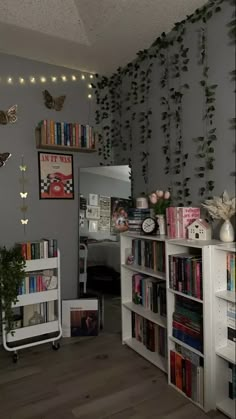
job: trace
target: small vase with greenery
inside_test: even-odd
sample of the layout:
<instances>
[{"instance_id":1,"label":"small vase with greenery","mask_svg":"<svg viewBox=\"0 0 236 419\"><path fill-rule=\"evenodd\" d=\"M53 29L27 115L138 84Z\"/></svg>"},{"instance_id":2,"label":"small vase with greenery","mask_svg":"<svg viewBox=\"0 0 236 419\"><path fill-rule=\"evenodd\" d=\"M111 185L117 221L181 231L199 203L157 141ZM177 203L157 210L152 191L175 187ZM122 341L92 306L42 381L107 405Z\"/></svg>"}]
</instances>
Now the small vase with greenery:
<instances>
[{"instance_id":1,"label":"small vase with greenery","mask_svg":"<svg viewBox=\"0 0 236 419\"><path fill-rule=\"evenodd\" d=\"M171 200L171 195L169 191L166 191L158 190L154 192L153 192L149 195L149 199L151 204L151 207L154 211L155 215L166 215L166 208L170 206Z\"/></svg>"},{"instance_id":2,"label":"small vase with greenery","mask_svg":"<svg viewBox=\"0 0 236 419\"><path fill-rule=\"evenodd\" d=\"M21 249L20 246L14 246L8 250L6 247L0 247L0 305L2 310L3 316L2 321L5 327L6 334L10 332L13 334L14 324L14 314L12 308L12 304L17 303L17 297L19 293L19 288L22 284L22 282L25 277L25 260L21 253Z\"/></svg>"}]
</instances>

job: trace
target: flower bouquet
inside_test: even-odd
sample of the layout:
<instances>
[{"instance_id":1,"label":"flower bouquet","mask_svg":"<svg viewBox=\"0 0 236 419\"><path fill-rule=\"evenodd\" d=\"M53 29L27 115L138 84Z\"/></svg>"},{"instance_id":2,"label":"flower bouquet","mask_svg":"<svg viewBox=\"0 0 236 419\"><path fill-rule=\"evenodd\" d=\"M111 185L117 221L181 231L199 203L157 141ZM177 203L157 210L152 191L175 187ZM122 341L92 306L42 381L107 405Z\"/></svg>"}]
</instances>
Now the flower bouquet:
<instances>
[{"instance_id":1,"label":"flower bouquet","mask_svg":"<svg viewBox=\"0 0 236 419\"><path fill-rule=\"evenodd\" d=\"M236 210L236 199L235 197L231 199L230 199L228 194L226 190L221 197L214 196L213 199L204 200L206 201L202 204L203 207L207 209L210 215L213 219L219 219L228 220L235 214Z\"/></svg>"},{"instance_id":2,"label":"flower bouquet","mask_svg":"<svg viewBox=\"0 0 236 419\"><path fill-rule=\"evenodd\" d=\"M157 190L156 192L152 192L149 196L149 199L151 204L151 208L153 208L155 215L165 215L166 213L166 208L170 206L171 200L171 195L169 191L167 190L168 191Z\"/></svg>"}]
</instances>

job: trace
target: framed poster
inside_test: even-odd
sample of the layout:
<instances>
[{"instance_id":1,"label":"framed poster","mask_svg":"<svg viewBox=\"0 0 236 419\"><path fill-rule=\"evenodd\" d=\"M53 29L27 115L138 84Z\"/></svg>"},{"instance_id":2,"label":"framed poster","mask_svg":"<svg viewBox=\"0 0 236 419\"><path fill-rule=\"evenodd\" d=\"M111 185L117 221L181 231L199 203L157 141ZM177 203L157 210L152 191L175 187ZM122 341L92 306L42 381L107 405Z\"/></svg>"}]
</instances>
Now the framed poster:
<instances>
[{"instance_id":1,"label":"framed poster","mask_svg":"<svg viewBox=\"0 0 236 419\"><path fill-rule=\"evenodd\" d=\"M99 323L99 305L98 298L92 298L90 299L64 300L62 302L62 336L65 337L88 336L94 336L98 335Z\"/></svg>"},{"instance_id":2,"label":"framed poster","mask_svg":"<svg viewBox=\"0 0 236 419\"><path fill-rule=\"evenodd\" d=\"M110 227L111 234L116 234L120 232L123 232L128 230L128 209L131 205L131 200L129 199L120 198L116 197L111 197L111 229Z\"/></svg>"},{"instance_id":3,"label":"framed poster","mask_svg":"<svg viewBox=\"0 0 236 419\"><path fill-rule=\"evenodd\" d=\"M87 205L86 214L86 218L89 219L93 219L98 220L100 217L100 207Z\"/></svg>"},{"instance_id":4,"label":"framed poster","mask_svg":"<svg viewBox=\"0 0 236 419\"><path fill-rule=\"evenodd\" d=\"M40 199L74 199L74 189L73 166L73 154L67 154L43 152L38 152L39 178L39 195Z\"/></svg>"}]
</instances>

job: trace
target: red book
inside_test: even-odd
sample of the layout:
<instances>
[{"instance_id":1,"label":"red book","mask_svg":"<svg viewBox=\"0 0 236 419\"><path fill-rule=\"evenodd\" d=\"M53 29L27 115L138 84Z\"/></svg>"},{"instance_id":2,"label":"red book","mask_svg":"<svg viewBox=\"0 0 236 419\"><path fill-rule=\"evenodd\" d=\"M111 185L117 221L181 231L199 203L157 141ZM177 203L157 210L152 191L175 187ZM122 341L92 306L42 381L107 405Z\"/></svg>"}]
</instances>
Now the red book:
<instances>
[{"instance_id":1,"label":"red book","mask_svg":"<svg viewBox=\"0 0 236 419\"><path fill-rule=\"evenodd\" d=\"M171 383L175 385L176 384L175 373L175 352L171 350L170 353L170 367L171 379Z\"/></svg>"},{"instance_id":2,"label":"red book","mask_svg":"<svg viewBox=\"0 0 236 419\"><path fill-rule=\"evenodd\" d=\"M178 389L182 390L182 361L183 357L180 354L176 353L175 354L175 380L177 388L180 388Z\"/></svg>"},{"instance_id":3,"label":"red book","mask_svg":"<svg viewBox=\"0 0 236 419\"><path fill-rule=\"evenodd\" d=\"M190 336L196 339L202 338L201 337L201 333L194 330L184 325L173 320L173 328L180 330Z\"/></svg>"}]
</instances>

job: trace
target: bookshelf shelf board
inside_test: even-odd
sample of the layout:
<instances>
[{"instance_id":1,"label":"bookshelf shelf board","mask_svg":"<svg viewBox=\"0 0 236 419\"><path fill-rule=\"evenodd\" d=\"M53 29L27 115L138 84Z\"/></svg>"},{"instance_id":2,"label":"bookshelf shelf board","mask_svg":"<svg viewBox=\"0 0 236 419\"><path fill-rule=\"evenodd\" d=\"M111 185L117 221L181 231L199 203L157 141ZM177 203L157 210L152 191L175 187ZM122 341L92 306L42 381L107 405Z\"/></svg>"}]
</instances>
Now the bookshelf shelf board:
<instances>
[{"instance_id":1,"label":"bookshelf shelf board","mask_svg":"<svg viewBox=\"0 0 236 419\"><path fill-rule=\"evenodd\" d=\"M124 305L124 307L151 321L156 324L161 326L164 328L168 327L167 326L167 322L166 318L162 316L157 313L154 313L151 311L141 306L143 305L139 305L132 302L126 302L122 304Z\"/></svg>"},{"instance_id":2,"label":"bookshelf shelf board","mask_svg":"<svg viewBox=\"0 0 236 419\"><path fill-rule=\"evenodd\" d=\"M218 409L224 413L225 414L232 419L235 419L236 415L236 413L235 400L231 400L230 398L227 398L216 404L217 409Z\"/></svg>"},{"instance_id":3,"label":"bookshelf shelf board","mask_svg":"<svg viewBox=\"0 0 236 419\"><path fill-rule=\"evenodd\" d=\"M216 246L217 251L218 250L230 252L236 252L236 244L235 242L233 243L222 243Z\"/></svg>"},{"instance_id":4,"label":"bookshelf shelf board","mask_svg":"<svg viewBox=\"0 0 236 419\"><path fill-rule=\"evenodd\" d=\"M216 354L221 357L227 361L232 363L235 364L236 362L236 352L235 354L236 344L235 347L231 346L227 346L221 347L216 349Z\"/></svg>"},{"instance_id":5,"label":"bookshelf shelf board","mask_svg":"<svg viewBox=\"0 0 236 419\"><path fill-rule=\"evenodd\" d=\"M129 231L128 231L121 234L125 237L136 238L144 240L148 240L157 241L165 242L165 241L167 238L167 236L161 235L146 235L136 232L137 233Z\"/></svg>"},{"instance_id":6,"label":"bookshelf shelf board","mask_svg":"<svg viewBox=\"0 0 236 419\"><path fill-rule=\"evenodd\" d=\"M174 342L186 348L187 349L188 349L194 353L202 357L203 358L204 358L204 354L201 352L197 350L191 346L186 344L180 340L172 336L169 336L169 339Z\"/></svg>"},{"instance_id":7,"label":"bookshelf shelf board","mask_svg":"<svg viewBox=\"0 0 236 419\"><path fill-rule=\"evenodd\" d=\"M179 295L192 300L200 303L203 303L203 300L193 297L190 295L174 290L170 288L168 288L168 291L174 294Z\"/></svg>"},{"instance_id":8,"label":"bookshelf shelf board","mask_svg":"<svg viewBox=\"0 0 236 419\"><path fill-rule=\"evenodd\" d=\"M235 291L231 291L226 290L222 291L218 291L215 293L216 297L226 300L230 302L236 303L236 295Z\"/></svg>"},{"instance_id":9,"label":"bookshelf shelf board","mask_svg":"<svg viewBox=\"0 0 236 419\"><path fill-rule=\"evenodd\" d=\"M54 258L48 258L42 259L26 260L26 266L25 271L28 272L39 270L53 269L58 267L58 261L57 257L52 257Z\"/></svg>"},{"instance_id":10,"label":"bookshelf shelf board","mask_svg":"<svg viewBox=\"0 0 236 419\"><path fill-rule=\"evenodd\" d=\"M123 264L122 266L125 268L130 270L136 272L144 274L148 276L151 276L162 280L166 280L166 274L162 272L159 272L155 271L152 269L145 267L137 265L131 265Z\"/></svg>"},{"instance_id":11,"label":"bookshelf shelf board","mask_svg":"<svg viewBox=\"0 0 236 419\"><path fill-rule=\"evenodd\" d=\"M54 290L50 290L46 291L31 293L26 294L18 295L18 301L14 304L13 308L23 306L35 304L50 301L57 300L58 298L58 291L59 290L55 289Z\"/></svg>"},{"instance_id":12,"label":"bookshelf shelf board","mask_svg":"<svg viewBox=\"0 0 236 419\"><path fill-rule=\"evenodd\" d=\"M211 240L209 241L205 240L199 241L201 240L185 239L169 239L168 242L168 244L173 245L177 245L185 247L194 248L203 248L207 246L217 245L221 243L219 240Z\"/></svg>"},{"instance_id":13,"label":"bookshelf shelf board","mask_svg":"<svg viewBox=\"0 0 236 419\"><path fill-rule=\"evenodd\" d=\"M199 403L195 401L189 397L180 389L173 384L174 383L169 382L169 385L182 395L192 403L202 409L204 409L204 406L203 406Z\"/></svg>"},{"instance_id":14,"label":"bookshelf shelf board","mask_svg":"<svg viewBox=\"0 0 236 419\"><path fill-rule=\"evenodd\" d=\"M13 342L17 340L21 340L30 338L35 337L41 335L52 333L58 331L58 321L54 321L50 322L39 324L32 326L23 327L18 329L14 329L14 337L10 334L7 335L7 342Z\"/></svg>"},{"instance_id":15,"label":"bookshelf shelf board","mask_svg":"<svg viewBox=\"0 0 236 419\"><path fill-rule=\"evenodd\" d=\"M134 350L150 362L152 363L163 371L167 373L167 360L156 352L152 352L147 349L142 343L138 341L134 338L128 338L130 339L126 339L122 342Z\"/></svg>"},{"instance_id":16,"label":"bookshelf shelf board","mask_svg":"<svg viewBox=\"0 0 236 419\"><path fill-rule=\"evenodd\" d=\"M42 149L55 150L59 150L71 152L89 153L93 153L97 151L96 149L76 147L75 146L71 146L52 144L37 144L37 149Z\"/></svg>"}]
</instances>

